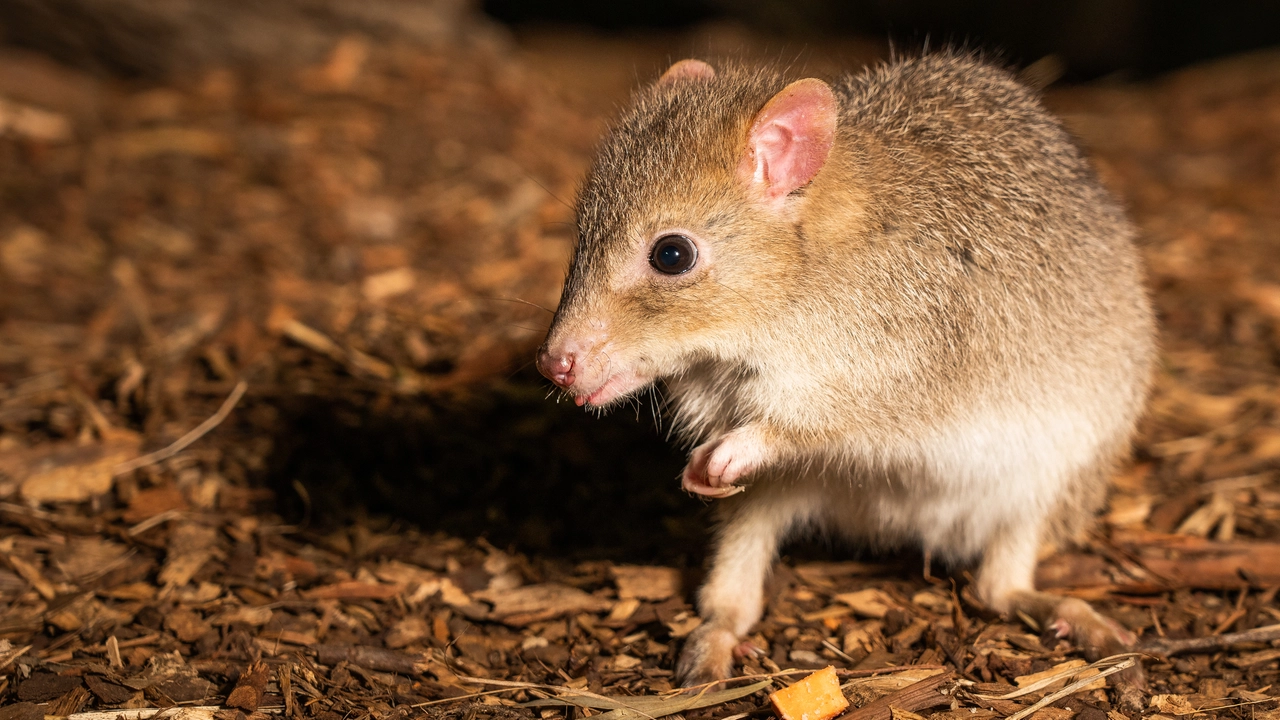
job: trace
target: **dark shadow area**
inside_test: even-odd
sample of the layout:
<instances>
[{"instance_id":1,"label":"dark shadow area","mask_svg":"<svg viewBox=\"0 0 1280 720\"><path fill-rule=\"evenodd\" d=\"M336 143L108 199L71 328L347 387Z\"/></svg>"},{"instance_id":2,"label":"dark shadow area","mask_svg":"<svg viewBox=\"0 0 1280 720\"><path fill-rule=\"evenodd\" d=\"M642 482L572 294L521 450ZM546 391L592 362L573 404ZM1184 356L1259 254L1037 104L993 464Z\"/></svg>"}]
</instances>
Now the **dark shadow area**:
<instances>
[{"instance_id":1,"label":"dark shadow area","mask_svg":"<svg viewBox=\"0 0 1280 720\"><path fill-rule=\"evenodd\" d=\"M383 525L404 524L470 539L482 537L494 545L524 553L574 561L594 560L700 568L711 545L712 507L682 492L677 479L686 454L657 430L648 407L624 407L598 418L571 404L547 399L547 385L528 372L513 381L444 402L347 391L341 396L286 395L273 403L274 450L262 481L274 490L281 515L308 531L325 532L357 521ZM876 554L825 537L800 536L782 549L791 560L889 560L911 574L920 571L919 552Z\"/></svg>"},{"instance_id":2,"label":"dark shadow area","mask_svg":"<svg viewBox=\"0 0 1280 720\"><path fill-rule=\"evenodd\" d=\"M677 479L684 455L657 432L647 406L639 418L631 407L597 418L568 403L546 399L547 387L530 376L442 403L415 398L291 396L279 400L275 448L265 478L276 492L281 511L291 522L306 522L313 531L339 525L364 515L385 517L467 538L484 537L496 546L565 558L687 565L699 563L708 541L709 508L682 493Z\"/></svg>"},{"instance_id":3,"label":"dark shadow area","mask_svg":"<svg viewBox=\"0 0 1280 720\"><path fill-rule=\"evenodd\" d=\"M579 25L607 32L688 28L711 20L736 22L764 35L794 39L849 36L891 40L900 48L910 50L953 43L997 53L1012 64L1023 66L1051 54L1063 63L1066 81L1082 81L1109 75L1150 76L1185 65L1280 43L1280 4L1258 0L1229 0L1225 2L1168 2L1161 0L1071 0L1066 2L1036 3L1003 0L957 3L946 0L690 0L682 3L604 4L580 0L485 0L482 7L493 17L516 28L550 24Z\"/></svg>"}]
</instances>

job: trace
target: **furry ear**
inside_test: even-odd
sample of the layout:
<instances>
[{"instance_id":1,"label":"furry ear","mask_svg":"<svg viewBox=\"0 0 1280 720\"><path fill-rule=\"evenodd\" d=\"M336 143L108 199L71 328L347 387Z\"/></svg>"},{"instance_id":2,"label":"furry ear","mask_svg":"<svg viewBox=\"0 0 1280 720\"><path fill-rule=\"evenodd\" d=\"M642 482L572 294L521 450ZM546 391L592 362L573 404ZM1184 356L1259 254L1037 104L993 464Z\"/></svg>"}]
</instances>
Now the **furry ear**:
<instances>
[{"instance_id":1,"label":"furry ear","mask_svg":"<svg viewBox=\"0 0 1280 720\"><path fill-rule=\"evenodd\" d=\"M713 79L716 73L713 67L702 61L694 59L685 59L675 63L663 73L656 83L660 86L665 86L681 80L690 80L705 81Z\"/></svg>"},{"instance_id":2,"label":"furry ear","mask_svg":"<svg viewBox=\"0 0 1280 720\"><path fill-rule=\"evenodd\" d=\"M808 183L823 168L833 143L838 119L838 108L832 89L823 81L810 78L793 82L771 98L756 116L748 133L745 151L739 167L739 176L769 205L779 207L788 194Z\"/></svg>"}]
</instances>

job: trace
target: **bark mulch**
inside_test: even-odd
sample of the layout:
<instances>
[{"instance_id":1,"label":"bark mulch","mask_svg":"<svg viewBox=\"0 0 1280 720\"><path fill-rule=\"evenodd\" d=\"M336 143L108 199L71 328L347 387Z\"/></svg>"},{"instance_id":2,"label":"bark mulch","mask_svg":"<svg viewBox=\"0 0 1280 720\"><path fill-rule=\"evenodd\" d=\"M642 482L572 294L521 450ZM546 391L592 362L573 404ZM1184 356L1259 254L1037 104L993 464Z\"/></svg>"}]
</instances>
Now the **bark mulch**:
<instances>
[{"instance_id":1,"label":"bark mulch","mask_svg":"<svg viewBox=\"0 0 1280 720\"><path fill-rule=\"evenodd\" d=\"M680 458L630 418L584 419L543 399L543 386L513 371L541 338L553 303L572 236L565 206L601 121L521 60L508 40L476 19L434 46L346 35L304 67L215 68L161 83L102 79L17 50L0 53L0 627L0 718L370 718L769 717L768 693L819 667L836 666L855 718L1280 717L1280 478L1280 55L1260 53L1148 82L1050 90L1049 98L1139 220L1163 332L1162 368L1133 464L1116 477L1108 512L1080 547L1045 552L1040 585L1090 600L1138 635L1151 691L1142 710L1116 708L1107 677L1131 657L1089 663L1062 640L988 613L969 598L964 569L930 567L915 556L856 557L842 549L799 546L779 564L741 681L693 695L673 694L672 669L683 638L700 623L691 601L705 541L705 511L675 490Z\"/></svg>"}]
</instances>

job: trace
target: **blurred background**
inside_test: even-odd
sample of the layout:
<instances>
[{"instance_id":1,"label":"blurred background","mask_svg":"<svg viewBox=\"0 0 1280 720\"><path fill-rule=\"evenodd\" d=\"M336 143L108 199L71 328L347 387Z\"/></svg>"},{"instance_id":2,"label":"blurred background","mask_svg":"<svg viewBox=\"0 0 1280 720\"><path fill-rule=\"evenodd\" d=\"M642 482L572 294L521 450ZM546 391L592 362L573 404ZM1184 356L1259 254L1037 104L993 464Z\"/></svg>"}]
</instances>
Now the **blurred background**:
<instances>
[{"instance_id":1,"label":"blurred background","mask_svg":"<svg viewBox=\"0 0 1280 720\"><path fill-rule=\"evenodd\" d=\"M1228 0L1220 2L1137 0L1065 0L1032 4L1003 0L954 3L943 0L743 0L658 0L641 3L602 3L583 0L478 0L471 7L520 34L555 29L608 36L669 34L712 25L735 25L775 44L810 42L852 37L911 48L926 44L963 44L998 52L1012 64L1025 65L1050 54L1061 59L1067 80L1090 80L1105 76L1146 77L1200 61L1269 46L1278 42L1280 7L1260 0ZM147 2L124 0L12 0L6 4L2 30L5 43L42 51L70 64L134 76L154 76L201 63L260 57L279 52L315 50L325 32L377 25L412 35L428 31L424 3L375 3L370 7L330 0L286 0L257 4L227 0L209 3Z\"/></svg>"},{"instance_id":2,"label":"blurred background","mask_svg":"<svg viewBox=\"0 0 1280 720\"><path fill-rule=\"evenodd\" d=\"M893 41L906 50L925 44L964 44L997 52L1015 65L1025 65L1050 54L1062 60L1067 80L1088 80L1104 76L1143 77L1207 59L1273 45L1280 39L1280 9L1273 3L1248 0L1213 2L1138 0L1068 0L1040 3L995 0L958 3L941 0L744 0L706 0L613 4L570 0L535 2L488 0L481 5L487 14L518 29L559 24L612 33L680 30L708 23L736 23L778 41L852 36L881 42Z\"/></svg>"}]
</instances>

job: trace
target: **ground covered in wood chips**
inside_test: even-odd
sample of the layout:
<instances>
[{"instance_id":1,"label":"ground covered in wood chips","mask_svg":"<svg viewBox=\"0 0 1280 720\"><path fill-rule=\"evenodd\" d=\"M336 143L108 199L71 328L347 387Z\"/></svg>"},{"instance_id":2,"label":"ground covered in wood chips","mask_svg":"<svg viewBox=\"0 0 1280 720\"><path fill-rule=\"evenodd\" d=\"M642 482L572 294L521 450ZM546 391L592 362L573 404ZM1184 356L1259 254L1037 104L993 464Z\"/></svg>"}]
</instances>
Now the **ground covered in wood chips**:
<instances>
[{"instance_id":1,"label":"ground covered in wood chips","mask_svg":"<svg viewBox=\"0 0 1280 720\"><path fill-rule=\"evenodd\" d=\"M28 53L0 51L0 618L0 718L79 717L522 718L771 716L766 695L815 668L836 666L854 718L1207 716L1278 718L1280 590L1280 53L1234 59L1143 83L1049 89L1048 97L1139 221L1163 331L1163 364L1133 465L1117 477L1107 515L1081 547L1045 553L1040 585L1089 600L1139 636L1151 690L1142 710L1115 708L1108 674L1128 657L1089 665L1063 641L986 612L967 597L964 569L929 567L917 556L866 557L818 543L793 547L770 583L768 613L750 638L764 653L745 662L743 680L694 696L671 694L674 658L699 619L692 605L707 537L705 508L676 491L680 459L642 418L589 418L545 399L546 388L522 370L554 306L571 238L567 200L615 95L666 50L542 35L521 47L476 20L434 44L388 43L353 34L335 41L325 57L300 67L216 68L173 82L143 85L84 74Z\"/></svg>"}]
</instances>

